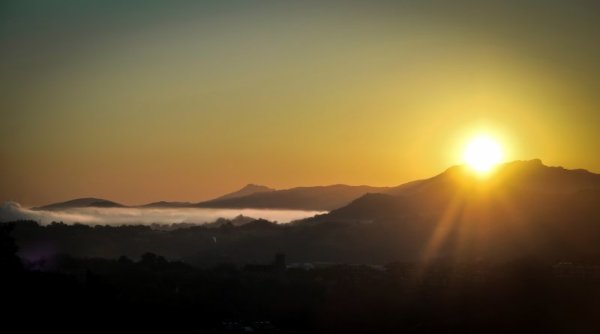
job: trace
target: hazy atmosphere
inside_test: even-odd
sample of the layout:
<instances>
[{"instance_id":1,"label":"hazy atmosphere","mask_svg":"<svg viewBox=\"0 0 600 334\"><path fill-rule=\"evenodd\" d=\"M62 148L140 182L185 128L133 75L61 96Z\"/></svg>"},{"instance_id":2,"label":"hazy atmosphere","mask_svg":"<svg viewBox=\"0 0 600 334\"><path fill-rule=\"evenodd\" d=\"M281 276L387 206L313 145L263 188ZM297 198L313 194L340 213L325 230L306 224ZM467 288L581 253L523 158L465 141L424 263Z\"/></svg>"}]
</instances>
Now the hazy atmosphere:
<instances>
[{"instance_id":1,"label":"hazy atmosphere","mask_svg":"<svg viewBox=\"0 0 600 334\"><path fill-rule=\"evenodd\" d=\"M17 319L20 332L48 333L351 334L508 334L599 334L600 255L600 0L0 0L0 282L4 318ZM15 322L4 321L0 331L11 332Z\"/></svg>"},{"instance_id":2,"label":"hazy atmosphere","mask_svg":"<svg viewBox=\"0 0 600 334\"><path fill-rule=\"evenodd\" d=\"M478 132L491 133L505 144L505 160L541 158L548 164L600 171L598 113L600 58L598 10L595 1L368 1L109 1L47 1L21 0L0 3L0 41L4 47L0 57L0 161L0 200L10 200L31 206L83 196L102 197L133 205L159 200L196 201L207 199L253 182L277 188L341 183L389 186L429 176L461 162L460 151L469 137Z\"/></svg>"},{"instance_id":3,"label":"hazy atmosphere","mask_svg":"<svg viewBox=\"0 0 600 334\"><path fill-rule=\"evenodd\" d=\"M318 211L249 209L223 209L189 208L154 209L144 208L76 208L59 211L32 210L25 208L14 202L4 202L0 208L0 221L31 220L44 224L55 222L62 222L70 224L77 223L95 225L152 224L164 225L175 224L201 224L214 222L219 218L232 219L240 215L251 218L258 219L262 218L280 223L287 223L291 221L314 216L323 213Z\"/></svg>"}]
</instances>

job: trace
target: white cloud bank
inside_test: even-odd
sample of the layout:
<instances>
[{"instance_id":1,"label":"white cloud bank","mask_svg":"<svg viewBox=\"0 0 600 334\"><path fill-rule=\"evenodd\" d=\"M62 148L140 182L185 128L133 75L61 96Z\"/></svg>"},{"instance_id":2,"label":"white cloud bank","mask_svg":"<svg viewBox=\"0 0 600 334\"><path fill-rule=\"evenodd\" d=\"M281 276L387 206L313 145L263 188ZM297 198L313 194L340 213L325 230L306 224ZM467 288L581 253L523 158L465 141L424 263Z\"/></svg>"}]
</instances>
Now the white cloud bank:
<instances>
[{"instance_id":1,"label":"white cloud bank","mask_svg":"<svg viewBox=\"0 0 600 334\"><path fill-rule=\"evenodd\" d=\"M26 208L15 202L4 202L0 207L0 222L5 222L19 220L33 220L43 224L48 224L54 221L68 223L79 223L95 225L150 224L157 223L162 224L185 223L201 224L215 221L219 218L231 219L241 214L253 218L261 218L282 223L287 223L294 220L310 217L325 212L315 211L289 210L255 209L218 209L196 208L82 208L54 211L33 210Z\"/></svg>"}]
</instances>

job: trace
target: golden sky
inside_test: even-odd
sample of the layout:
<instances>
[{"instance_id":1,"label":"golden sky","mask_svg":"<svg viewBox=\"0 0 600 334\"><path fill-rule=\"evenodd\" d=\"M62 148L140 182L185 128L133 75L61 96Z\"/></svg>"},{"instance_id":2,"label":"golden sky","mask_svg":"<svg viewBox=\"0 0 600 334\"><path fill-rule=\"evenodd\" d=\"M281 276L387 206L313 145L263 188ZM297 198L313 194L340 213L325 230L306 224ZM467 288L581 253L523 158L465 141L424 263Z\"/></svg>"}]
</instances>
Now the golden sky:
<instances>
[{"instance_id":1,"label":"golden sky","mask_svg":"<svg viewBox=\"0 0 600 334\"><path fill-rule=\"evenodd\" d=\"M349 184L392 185L430 176L461 162L461 151L471 135L489 133L503 143L506 160L541 158L546 164L600 171L600 94L599 7L592 1L456 1L373 1L369 5L356 1L229 1L79 1L71 0L49 1L13 0L0 4L0 164L0 199L34 205L84 196L97 196L129 204L163 200L199 201L239 188L251 182L278 188L341 183Z\"/></svg>"}]
</instances>

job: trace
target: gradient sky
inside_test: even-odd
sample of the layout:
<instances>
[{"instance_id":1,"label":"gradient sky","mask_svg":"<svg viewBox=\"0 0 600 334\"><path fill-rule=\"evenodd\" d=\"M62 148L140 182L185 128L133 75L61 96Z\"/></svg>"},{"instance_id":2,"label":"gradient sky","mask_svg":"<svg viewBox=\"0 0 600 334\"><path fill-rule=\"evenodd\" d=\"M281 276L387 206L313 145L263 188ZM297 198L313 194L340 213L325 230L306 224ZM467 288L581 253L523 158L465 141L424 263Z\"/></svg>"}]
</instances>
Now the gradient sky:
<instances>
[{"instance_id":1,"label":"gradient sky","mask_svg":"<svg viewBox=\"0 0 600 334\"><path fill-rule=\"evenodd\" d=\"M96 196L131 204L162 200L200 201L253 182L277 188L340 183L351 184L394 185L435 174L460 161L462 147L471 135L484 131L503 141L507 160L541 158L546 164L600 171L600 8L594 1L368 1L263 1L5 0L0 3L0 200L14 200L29 206L84 196Z\"/></svg>"}]
</instances>

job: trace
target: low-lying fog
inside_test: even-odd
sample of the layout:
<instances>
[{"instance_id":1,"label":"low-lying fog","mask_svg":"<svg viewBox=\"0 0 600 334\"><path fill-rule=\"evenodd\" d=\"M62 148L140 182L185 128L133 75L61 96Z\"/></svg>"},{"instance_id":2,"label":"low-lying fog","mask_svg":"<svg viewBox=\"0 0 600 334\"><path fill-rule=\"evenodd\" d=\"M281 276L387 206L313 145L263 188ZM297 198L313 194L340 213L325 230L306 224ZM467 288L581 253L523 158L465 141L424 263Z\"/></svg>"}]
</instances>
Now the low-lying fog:
<instances>
[{"instance_id":1,"label":"low-lying fog","mask_svg":"<svg viewBox=\"0 0 600 334\"><path fill-rule=\"evenodd\" d=\"M197 208L101 208L94 207L71 209L60 211L45 211L28 209L15 202L4 202L0 208L0 222L20 220L33 220L43 224L48 224L54 221L68 223L74 223L110 225L135 224L150 224L157 223L161 224L188 223L201 224L215 221L219 218L231 219L239 215L255 218L260 218L281 223L286 223L324 213L319 211L286 210L272 209L219 209Z\"/></svg>"}]
</instances>

